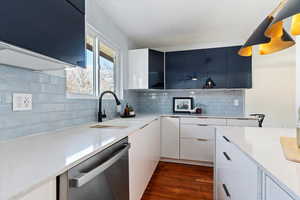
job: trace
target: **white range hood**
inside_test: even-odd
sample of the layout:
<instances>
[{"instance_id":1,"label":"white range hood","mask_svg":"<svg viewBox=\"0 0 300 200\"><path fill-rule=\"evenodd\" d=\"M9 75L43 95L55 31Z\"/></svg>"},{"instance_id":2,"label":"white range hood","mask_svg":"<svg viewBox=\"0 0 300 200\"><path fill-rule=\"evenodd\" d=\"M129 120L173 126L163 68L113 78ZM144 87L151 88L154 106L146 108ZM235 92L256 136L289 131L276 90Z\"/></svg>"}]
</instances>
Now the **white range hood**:
<instances>
[{"instance_id":1,"label":"white range hood","mask_svg":"<svg viewBox=\"0 0 300 200\"><path fill-rule=\"evenodd\" d=\"M72 67L76 67L75 66L58 60L53 58L36 53L28 50L4 43L5 42L0 42L0 64L17 67L22 68L24 68L36 71L45 71L58 70Z\"/></svg>"}]
</instances>

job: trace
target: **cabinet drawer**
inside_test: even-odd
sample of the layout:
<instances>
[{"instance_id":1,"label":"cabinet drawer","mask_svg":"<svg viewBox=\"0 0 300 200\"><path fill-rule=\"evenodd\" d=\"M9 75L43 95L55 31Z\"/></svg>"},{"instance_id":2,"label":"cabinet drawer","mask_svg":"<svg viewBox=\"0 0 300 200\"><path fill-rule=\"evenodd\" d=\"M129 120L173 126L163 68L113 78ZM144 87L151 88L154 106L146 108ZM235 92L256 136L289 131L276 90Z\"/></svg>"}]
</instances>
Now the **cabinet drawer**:
<instances>
[{"instance_id":1,"label":"cabinet drawer","mask_svg":"<svg viewBox=\"0 0 300 200\"><path fill-rule=\"evenodd\" d=\"M193 124L204 125L221 126L226 126L226 119L207 118L181 118L181 123L186 124Z\"/></svg>"},{"instance_id":2,"label":"cabinet drawer","mask_svg":"<svg viewBox=\"0 0 300 200\"><path fill-rule=\"evenodd\" d=\"M196 125L190 124L182 124L180 128L180 137L183 138L190 138L207 139L213 139L214 137L215 131L215 127L207 126Z\"/></svg>"},{"instance_id":3,"label":"cabinet drawer","mask_svg":"<svg viewBox=\"0 0 300 200\"><path fill-rule=\"evenodd\" d=\"M228 119L227 122L227 126L231 126L244 127L258 127L258 121L256 120L252 120L246 119L248 120L244 119L246 120L238 119Z\"/></svg>"},{"instance_id":4,"label":"cabinet drawer","mask_svg":"<svg viewBox=\"0 0 300 200\"><path fill-rule=\"evenodd\" d=\"M181 138L180 143L180 159L198 161L209 162L213 162L214 152L214 145L213 140L201 140L193 138Z\"/></svg>"}]
</instances>

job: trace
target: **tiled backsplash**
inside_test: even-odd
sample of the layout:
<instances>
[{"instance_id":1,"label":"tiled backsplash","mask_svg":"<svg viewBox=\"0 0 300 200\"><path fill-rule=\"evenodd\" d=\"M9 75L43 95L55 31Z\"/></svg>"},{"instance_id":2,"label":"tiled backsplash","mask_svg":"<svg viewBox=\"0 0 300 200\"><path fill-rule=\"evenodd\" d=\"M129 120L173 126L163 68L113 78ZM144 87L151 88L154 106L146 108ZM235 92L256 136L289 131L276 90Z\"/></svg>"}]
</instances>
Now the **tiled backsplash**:
<instances>
[{"instance_id":1,"label":"tiled backsplash","mask_svg":"<svg viewBox=\"0 0 300 200\"><path fill-rule=\"evenodd\" d=\"M66 98L65 83L65 78L13 67L4 66L0 66L0 141L39 133L52 131L97 120L98 101L95 99L70 99ZM244 90L228 91L208 91L202 90L200 91L154 91L124 91L125 100L122 101L123 108L127 101L135 108L138 113L160 113L165 114L172 113L172 97L193 96L195 100L195 104L199 104L204 109L204 114L229 115L242 115L244 112ZM12 93L29 93L33 95L33 111L12 112ZM115 100L103 100L103 106L108 117L112 118L117 116ZM239 106L234 106L234 100L238 100Z\"/></svg>"},{"instance_id":2,"label":"tiled backsplash","mask_svg":"<svg viewBox=\"0 0 300 200\"><path fill-rule=\"evenodd\" d=\"M0 141L43 132L54 131L63 128L98 120L97 119L98 100L94 99L67 99L65 92L65 78L56 76L49 75L44 73L4 66L0 66ZM33 111L13 112L12 109L12 93L31 93L33 96ZM106 109L106 113L110 116L115 115L116 108L114 100L104 100L103 105Z\"/></svg>"},{"instance_id":3,"label":"tiled backsplash","mask_svg":"<svg viewBox=\"0 0 300 200\"><path fill-rule=\"evenodd\" d=\"M168 114L173 112L173 97L194 97L194 105L202 108L203 114L216 115L227 115L225 116L244 115L244 106L245 102L244 97L245 95L243 90L196 90L194 91L135 91L137 98L137 102L135 102L136 110L140 113L155 113ZM234 105L235 101L238 102L238 105Z\"/></svg>"}]
</instances>

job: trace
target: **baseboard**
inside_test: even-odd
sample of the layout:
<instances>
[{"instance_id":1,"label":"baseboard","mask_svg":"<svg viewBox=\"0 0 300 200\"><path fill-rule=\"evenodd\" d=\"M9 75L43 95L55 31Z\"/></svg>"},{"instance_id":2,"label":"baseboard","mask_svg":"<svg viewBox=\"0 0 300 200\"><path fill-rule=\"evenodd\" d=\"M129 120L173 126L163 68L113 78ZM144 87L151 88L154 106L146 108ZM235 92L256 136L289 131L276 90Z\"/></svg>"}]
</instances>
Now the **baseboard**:
<instances>
[{"instance_id":1,"label":"baseboard","mask_svg":"<svg viewBox=\"0 0 300 200\"><path fill-rule=\"evenodd\" d=\"M213 167L215 165L211 162L196 161L188 160L174 159L170 158L166 158L162 157L161 159L160 157L160 161L164 162L168 162L177 163L183 164L196 165L209 167Z\"/></svg>"}]
</instances>

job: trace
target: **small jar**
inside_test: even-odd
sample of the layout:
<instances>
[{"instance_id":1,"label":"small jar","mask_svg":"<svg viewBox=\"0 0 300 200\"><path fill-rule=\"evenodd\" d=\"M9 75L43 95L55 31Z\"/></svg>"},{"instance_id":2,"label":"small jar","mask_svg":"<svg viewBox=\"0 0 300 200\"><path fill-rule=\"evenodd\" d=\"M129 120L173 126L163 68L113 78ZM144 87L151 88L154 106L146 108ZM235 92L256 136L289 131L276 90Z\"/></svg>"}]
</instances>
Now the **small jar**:
<instances>
[{"instance_id":1,"label":"small jar","mask_svg":"<svg viewBox=\"0 0 300 200\"><path fill-rule=\"evenodd\" d=\"M297 134L296 132L297 136L296 135L297 139L296 137L297 140L297 144L299 149L300 147L300 122L298 122L296 126L296 130Z\"/></svg>"},{"instance_id":2,"label":"small jar","mask_svg":"<svg viewBox=\"0 0 300 200\"><path fill-rule=\"evenodd\" d=\"M299 149L300 147L300 128L297 127L297 143Z\"/></svg>"}]
</instances>

